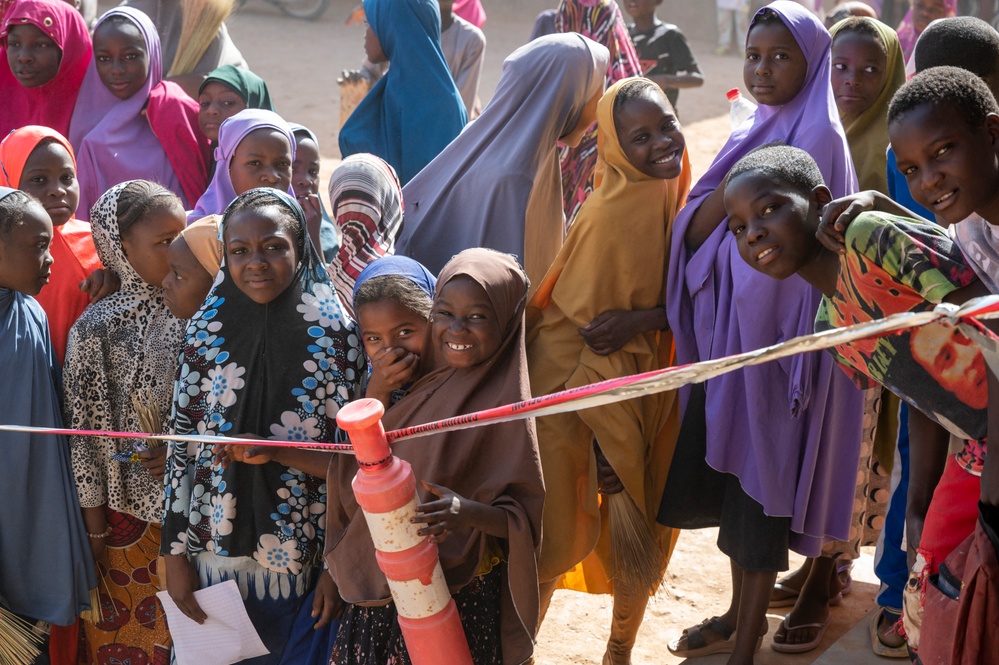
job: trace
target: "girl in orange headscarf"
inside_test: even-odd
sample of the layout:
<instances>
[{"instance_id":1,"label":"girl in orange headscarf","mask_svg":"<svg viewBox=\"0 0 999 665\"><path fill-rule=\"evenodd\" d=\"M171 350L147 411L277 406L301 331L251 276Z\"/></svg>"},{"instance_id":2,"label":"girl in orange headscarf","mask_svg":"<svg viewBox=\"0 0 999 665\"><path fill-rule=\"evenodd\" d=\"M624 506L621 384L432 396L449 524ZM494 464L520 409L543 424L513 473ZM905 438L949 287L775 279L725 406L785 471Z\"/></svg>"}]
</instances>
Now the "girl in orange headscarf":
<instances>
[{"instance_id":1,"label":"girl in orange headscarf","mask_svg":"<svg viewBox=\"0 0 999 665\"><path fill-rule=\"evenodd\" d=\"M76 165L74 153L68 140L58 132L46 127L29 125L11 132L0 144L0 185L21 189L39 200L50 216L54 231L50 251L54 260L50 281L36 298L47 314L52 340L59 363L63 364L69 330L100 288L90 275L101 267L91 234L91 224L74 219L80 195L76 177Z\"/></svg>"}]
</instances>

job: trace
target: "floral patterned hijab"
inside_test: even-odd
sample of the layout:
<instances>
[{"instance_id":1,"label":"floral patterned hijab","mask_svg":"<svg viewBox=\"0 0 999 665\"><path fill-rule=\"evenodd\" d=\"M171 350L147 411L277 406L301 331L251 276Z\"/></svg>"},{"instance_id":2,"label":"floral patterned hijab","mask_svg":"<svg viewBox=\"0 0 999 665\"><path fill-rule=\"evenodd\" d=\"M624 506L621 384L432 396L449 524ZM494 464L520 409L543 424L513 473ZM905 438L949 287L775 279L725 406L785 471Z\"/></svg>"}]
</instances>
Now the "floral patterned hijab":
<instances>
[{"instance_id":1,"label":"floral patterned hijab","mask_svg":"<svg viewBox=\"0 0 999 665\"><path fill-rule=\"evenodd\" d=\"M273 301L262 305L253 301L234 284L225 259L204 305L189 323L175 395L176 432L231 436L248 433L274 439L329 442L339 438L334 419L340 407L353 398L364 362L359 339L343 309L319 255L308 236L304 212L294 198L275 189L261 188L242 193L226 210L221 227L222 238L235 211L275 206L289 211L298 223L299 263L293 283ZM311 560L322 541L325 506L325 481L272 462L262 465L232 464L226 469L212 463L212 447L200 443L194 451L185 445L170 447L163 539L164 552L195 554L206 550L229 556L255 556L260 565L283 572L296 573ZM212 519L194 519L199 513ZM280 549L284 556L271 556Z\"/></svg>"}]
</instances>

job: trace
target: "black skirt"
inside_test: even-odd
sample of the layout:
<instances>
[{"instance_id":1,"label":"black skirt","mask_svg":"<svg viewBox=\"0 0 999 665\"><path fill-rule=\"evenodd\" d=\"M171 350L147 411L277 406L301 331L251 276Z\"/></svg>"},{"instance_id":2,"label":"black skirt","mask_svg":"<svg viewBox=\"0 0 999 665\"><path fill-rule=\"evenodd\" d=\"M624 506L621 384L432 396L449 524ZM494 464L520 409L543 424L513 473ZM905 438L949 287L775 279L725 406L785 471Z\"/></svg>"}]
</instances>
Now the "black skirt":
<instances>
[{"instance_id":1,"label":"black skirt","mask_svg":"<svg viewBox=\"0 0 999 665\"><path fill-rule=\"evenodd\" d=\"M787 570L790 517L772 517L765 514L762 505L747 494L736 476L713 469L706 461L706 398L703 384L694 384L683 418L674 454L657 517L659 523L672 528L687 529L719 527L718 548L744 570L755 572L775 572Z\"/></svg>"},{"instance_id":2,"label":"black skirt","mask_svg":"<svg viewBox=\"0 0 999 665\"><path fill-rule=\"evenodd\" d=\"M330 665L412 665L402 635L394 602L384 606L372 607L347 605L342 618L331 656ZM486 575L476 577L453 596L475 665L502 665L500 620L501 586L504 579L499 565Z\"/></svg>"}]
</instances>

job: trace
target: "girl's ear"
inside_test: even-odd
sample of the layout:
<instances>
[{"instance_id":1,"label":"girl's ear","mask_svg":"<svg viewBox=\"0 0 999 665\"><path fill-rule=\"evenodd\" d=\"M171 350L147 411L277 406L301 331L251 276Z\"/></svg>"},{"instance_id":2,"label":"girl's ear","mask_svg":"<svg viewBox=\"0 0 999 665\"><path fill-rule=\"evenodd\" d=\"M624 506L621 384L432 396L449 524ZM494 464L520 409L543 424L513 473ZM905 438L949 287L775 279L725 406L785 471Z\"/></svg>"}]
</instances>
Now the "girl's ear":
<instances>
[{"instance_id":1,"label":"girl's ear","mask_svg":"<svg viewBox=\"0 0 999 665\"><path fill-rule=\"evenodd\" d=\"M813 203L815 203L816 207L820 209L833 200L831 192L825 185L819 185L812 190L811 196Z\"/></svg>"},{"instance_id":2,"label":"girl's ear","mask_svg":"<svg viewBox=\"0 0 999 665\"><path fill-rule=\"evenodd\" d=\"M991 138L991 142L995 149L999 152L999 114L991 113L986 117L985 124L985 128Z\"/></svg>"}]
</instances>

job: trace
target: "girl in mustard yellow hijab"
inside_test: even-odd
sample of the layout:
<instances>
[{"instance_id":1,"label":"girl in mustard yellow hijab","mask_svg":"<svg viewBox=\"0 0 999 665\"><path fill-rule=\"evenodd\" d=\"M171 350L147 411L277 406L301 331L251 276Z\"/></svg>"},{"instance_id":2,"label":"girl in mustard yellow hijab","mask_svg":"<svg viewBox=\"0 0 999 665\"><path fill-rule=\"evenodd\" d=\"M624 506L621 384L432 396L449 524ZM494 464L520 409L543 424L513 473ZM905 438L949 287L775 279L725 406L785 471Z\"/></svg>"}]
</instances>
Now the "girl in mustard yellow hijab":
<instances>
[{"instance_id":1,"label":"girl in mustard yellow hijab","mask_svg":"<svg viewBox=\"0 0 999 665\"><path fill-rule=\"evenodd\" d=\"M533 395L538 396L603 380L667 367L672 359L672 337L667 330L663 304L671 222L684 201L691 182L684 138L672 108L661 90L648 79L632 78L615 83L599 100L597 187L583 205L565 243L528 305L528 361ZM678 405L674 393L660 393L578 412L548 416L536 422L546 489L539 573L543 610L563 574L564 586L594 593L611 592L610 578L614 579L614 617L604 665L627 664L650 592L662 578L672 541L669 531L654 524L679 425ZM620 555L630 545L636 545L651 565L637 567Z\"/></svg>"}]
</instances>

